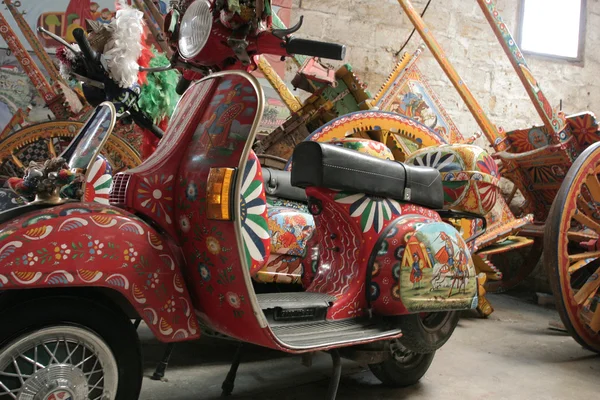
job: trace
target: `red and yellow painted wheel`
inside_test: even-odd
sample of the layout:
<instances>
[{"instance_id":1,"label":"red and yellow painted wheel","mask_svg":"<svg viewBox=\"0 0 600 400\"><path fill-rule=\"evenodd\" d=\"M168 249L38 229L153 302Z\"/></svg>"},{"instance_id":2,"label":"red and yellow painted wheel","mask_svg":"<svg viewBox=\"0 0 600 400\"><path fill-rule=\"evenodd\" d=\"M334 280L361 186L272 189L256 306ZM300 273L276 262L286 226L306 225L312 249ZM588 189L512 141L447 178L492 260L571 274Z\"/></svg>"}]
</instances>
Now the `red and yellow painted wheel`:
<instances>
[{"instance_id":1,"label":"red and yellow painted wheel","mask_svg":"<svg viewBox=\"0 0 600 400\"><path fill-rule=\"evenodd\" d=\"M84 125L83 122L54 120L31 125L16 131L6 138L0 141L0 183L11 177L15 176L22 177L25 169L31 161L41 162L61 154ZM101 152L107 159L113 170L113 174L122 170L133 168L141 163L140 154L126 140L113 133L109 137Z\"/></svg>"},{"instance_id":2,"label":"red and yellow painted wheel","mask_svg":"<svg viewBox=\"0 0 600 400\"><path fill-rule=\"evenodd\" d=\"M600 175L600 141L588 148L578 157L566 176L554 201L546 223L544 239L544 263L549 275L556 300L558 310L565 327L578 343L594 352L600 352Z\"/></svg>"}]
</instances>

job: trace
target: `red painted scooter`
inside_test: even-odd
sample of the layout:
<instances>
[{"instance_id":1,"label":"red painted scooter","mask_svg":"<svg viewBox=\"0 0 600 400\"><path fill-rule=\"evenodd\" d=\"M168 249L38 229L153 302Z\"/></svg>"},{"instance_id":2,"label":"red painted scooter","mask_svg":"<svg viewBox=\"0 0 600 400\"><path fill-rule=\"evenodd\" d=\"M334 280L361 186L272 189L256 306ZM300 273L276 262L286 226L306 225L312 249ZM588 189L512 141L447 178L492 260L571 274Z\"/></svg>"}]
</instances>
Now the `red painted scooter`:
<instances>
[{"instance_id":1,"label":"red painted scooter","mask_svg":"<svg viewBox=\"0 0 600 400\"><path fill-rule=\"evenodd\" d=\"M452 315L439 312L474 308L477 302L477 283L467 244L455 228L440 218L443 201L442 183L438 170L388 161L324 143L304 142L295 148L291 174L263 169L251 149L265 104L262 89L254 77L238 68L252 65L253 57L264 52L284 57L294 53L338 59L343 57L343 46L296 39L287 31L272 30L267 7L249 13L231 11L224 3L196 0L172 12L166 20L179 57L176 63L194 71L220 70L197 81L185 92L155 153L138 168L115 175L108 206L94 203L68 202L58 205L43 201L0 215L0 395L18 398L133 399L139 396L142 375L140 343L131 319L142 318L158 339L166 343L194 340L201 336L198 321L212 330L238 340L296 354L330 350L335 365L328 398L335 398L341 371L340 356L367 362L378 379L392 386L405 386L417 382L430 366L435 350L410 351L398 341L404 326L415 348L428 333L413 331L418 315ZM252 279L269 257L272 241L267 222L274 210L300 228L309 217L316 223L306 246L302 292L256 294ZM431 281L443 268L453 287L432 288ZM238 359L224 385L224 393L231 393ZM79 43L85 57L93 57L83 36ZM278 176L276 188L263 180L266 174ZM309 212L293 206L307 199ZM449 338L451 330L435 343L437 349Z\"/></svg>"}]
</instances>

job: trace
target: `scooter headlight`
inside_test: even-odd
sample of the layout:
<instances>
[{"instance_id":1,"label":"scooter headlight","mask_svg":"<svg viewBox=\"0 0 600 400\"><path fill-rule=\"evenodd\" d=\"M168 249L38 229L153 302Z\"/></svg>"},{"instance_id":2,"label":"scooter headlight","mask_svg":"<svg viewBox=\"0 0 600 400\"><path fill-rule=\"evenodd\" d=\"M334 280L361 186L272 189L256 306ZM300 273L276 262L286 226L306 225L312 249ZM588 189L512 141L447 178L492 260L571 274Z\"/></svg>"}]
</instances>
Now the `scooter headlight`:
<instances>
[{"instance_id":1,"label":"scooter headlight","mask_svg":"<svg viewBox=\"0 0 600 400\"><path fill-rule=\"evenodd\" d=\"M210 9L210 4L208 0L196 0L188 7L181 21L178 44L180 54L183 58L188 59L192 58L199 54L206 44L209 37L212 26L212 13Z\"/></svg>"}]
</instances>

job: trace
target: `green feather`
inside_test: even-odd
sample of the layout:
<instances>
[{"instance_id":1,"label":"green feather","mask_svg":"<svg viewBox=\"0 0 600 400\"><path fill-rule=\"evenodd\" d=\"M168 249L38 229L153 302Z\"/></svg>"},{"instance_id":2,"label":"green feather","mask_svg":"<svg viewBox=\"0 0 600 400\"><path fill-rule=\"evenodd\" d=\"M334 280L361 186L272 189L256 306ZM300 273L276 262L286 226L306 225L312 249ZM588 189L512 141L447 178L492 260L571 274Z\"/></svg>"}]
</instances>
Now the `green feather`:
<instances>
[{"instance_id":1,"label":"green feather","mask_svg":"<svg viewBox=\"0 0 600 400\"><path fill-rule=\"evenodd\" d=\"M176 88L180 74L175 69L163 72L153 73L147 73L147 82L141 87L141 91L138 102L139 109L147 115L153 117L154 123L158 123L166 117L169 118L173 112L180 96L176 92ZM149 64L150 67L156 67L168 65L169 61L165 55L159 52L152 46L152 51L154 55Z\"/></svg>"}]
</instances>

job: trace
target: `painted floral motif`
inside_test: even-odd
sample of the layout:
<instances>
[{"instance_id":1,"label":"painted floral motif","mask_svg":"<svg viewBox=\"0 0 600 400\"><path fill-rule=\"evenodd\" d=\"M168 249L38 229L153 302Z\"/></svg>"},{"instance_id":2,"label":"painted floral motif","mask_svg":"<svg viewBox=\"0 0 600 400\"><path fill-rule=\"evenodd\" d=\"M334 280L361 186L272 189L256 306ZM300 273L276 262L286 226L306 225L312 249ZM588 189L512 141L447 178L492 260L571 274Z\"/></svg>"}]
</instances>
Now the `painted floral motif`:
<instances>
[{"instance_id":1,"label":"painted floral motif","mask_svg":"<svg viewBox=\"0 0 600 400\"><path fill-rule=\"evenodd\" d=\"M228 292L226 295L226 299L229 304L235 309L239 309L241 305L241 301L239 295L237 294L232 292Z\"/></svg>"},{"instance_id":2,"label":"painted floral motif","mask_svg":"<svg viewBox=\"0 0 600 400\"><path fill-rule=\"evenodd\" d=\"M206 265L204 264L200 264L198 268L200 275L204 281L208 282L209 280L210 282L211 275L210 271Z\"/></svg>"},{"instance_id":3,"label":"painted floral motif","mask_svg":"<svg viewBox=\"0 0 600 400\"><path fill-rule=\"evenodd\" d=\"M218 255L221 251L221 246L218 240L213 236L208 236L206 239L206 246L209 252L213 254L214 255Z\"/></svg>"},{"instance_id":4,"label":"painted floral motif","mask_svg":"<svg viewBox=\"0 0 600 400\"><path fill-rule=\"evenodd\" d=\"M189 218L185 215L181 215L179 219L179 224L181 229L183 233L186 233L190 231L190 222Z\"/></svg>"},{"instance_id":5,"label":"painted floral motif","mask_svg":"<svg viewBox=\"0 0 600 400\"><path fill-rule=\"evenodd\" d=\"M130 249L125 249L123 252L123 257L125 261L131 262L135 262L138 255L138 252L133 248L128 248Z\"/></svg>"},{"instance_id":6,"label":"painted floral motif","mask_svg":"<svg viewBox=\"0 0 600 400\"><path fill-rule=\"evenodd\" d=\"M362 193L352 194L342 192L335 196L335 201L344 204L350 204L349 211L352 217L360 218L360 224L363 232L368 232L372 227L376 233L380 233L384 226L384 221L388 221L394 216L401 215L400 206L396 201L391 199L368 196Z\"/></svg>"},{"instance_id":7,"label":"painted floral motif","mask_svg":"<svg viewBox=\"0 0 600 400\"><path fill-rule=\"evenodd\" d=\"M139 187L137 196L140 200L143 207L149 209L150 212L160 218L163 218L168 224L172 223L171 215L172 211L172 207L171 203L173 199L172 195L173 189L173 175L168 176L155 174L155 175L149 178L145 176Z\"/></svg>"},{"instance_id":8,"label":"painted floral motif","mask_svg":"<svg viewBox=\"0 0 600 400\"><path fill-rule=\"evenodd\" d=\"M65 260L69 258L69 256L71 253L71 249L68 248L66 244L61 244L60 246L56 246L54 249L55 257L56 260L61 260L61 259Z\"/></svg>"},{"instance_id":9,"label":"painted floral motif","mask_svg":"<svg viewBox=\"0 0 600 400\"><path fill-rule=\"evenodd\" d=\"M36 256L33 252L29 252L21 257L21 258L16 260L16 264L19 265L27 266L31 267L32 266L37 262L38 262L38 256Z\"/></svg>"},{"instance_id":10,"label":"painted floral motif","mask_svg":"<svg viewBox=\"0 0 600 400\"><path fill-rule=\"evenodd\" d=\"M198 189L195 183L191 182L187 185L186 190L186 198L190 201L194 201L197 199L198 193Z\"/></svg>"},{"instance_id":11,"label":"painted floral motif","mask_svg":"<svg viewBox=\"0 0 600 400\"><path fill-rule=\"evenodd\" d=\"M84 189L83 202L95 202L103 204L109 204L109 194L112 181L111 167L101 155L96 160L88 172Z\"/></svg>"},{"instance_id":12,"label":"painted floral motif","mask_svg":"<svg viewBox=\"0 0 600 400\"><path fill-rule=\"evenodd\" d=\"M246 259L248 267L252 268L253 262L263 263L267 256L267 251L265 241L269 239L268 226L265 216L266 212L266 201L264 195L264 188L259 164L254 156L247 162L244 173L241 191L240 202L240 210L242 230L242 234Z\"/></svg>"},{"instance_id":13,"label":"painted floral motif","mask_svg":"<svg viewBox=\"0 0 600 400\"><path fill-rule=\"evenodd\" d=\"M89 253L92 255L98 255L98 256L102 255L102 249L104 248L104 244L102 243L98 240L96 240L88 242Z\"/></svg>"},{"instance_id":14,"label":"painted floral motif","mask_svg":"<svg viewBox=\"0 0 600 400\"><path fill-rule=\"evenodd\" d=\"M176 304L174 296L171 296L166 302L163 308L164 308L165 311L169 313L172 313L176 311Z\"/></svg>"},{"instance_id":15,"label":"painted floral motif","mask_svg":"<svg viewBox=\"0 0 600 400\"><path fill-rule=\"evenodd\" d=\"M153 273L149 273L147 276L146 285L147 288L155 289L157 286L160 282L159 276L157 272Z\"/></svg>"}]
</instances>

